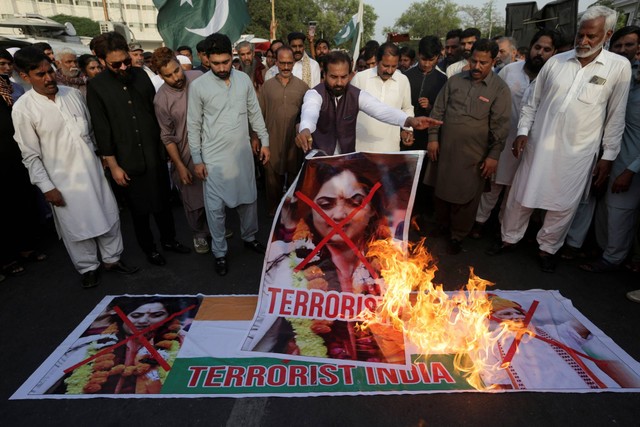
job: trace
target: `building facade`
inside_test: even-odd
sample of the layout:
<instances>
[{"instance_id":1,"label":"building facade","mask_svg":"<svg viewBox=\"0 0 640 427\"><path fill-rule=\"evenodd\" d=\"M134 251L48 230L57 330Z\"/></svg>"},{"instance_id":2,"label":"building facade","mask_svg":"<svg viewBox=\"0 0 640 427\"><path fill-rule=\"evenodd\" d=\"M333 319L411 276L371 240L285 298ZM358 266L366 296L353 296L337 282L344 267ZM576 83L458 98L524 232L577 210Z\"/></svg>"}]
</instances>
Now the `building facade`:
<instances>
[{"instance_id":1,"label":"building facade","mask_svg":"<svg viewBox=\"0 0 640 427\"><path fill-rule=\"evenodd\" d=\"M157 10L153 4L152 0L0 0L0 21L17 15L36 14L48 17L60 14L88 18L98 22L107 30L112 30L113 24L109 25L108 21L125 24L131 34L132 38L141 43L145 50L152 50L162 45L162 39L157 30ZM10 35L11 30L3 29L4 35Z\"/></svg>"}]
</instances>

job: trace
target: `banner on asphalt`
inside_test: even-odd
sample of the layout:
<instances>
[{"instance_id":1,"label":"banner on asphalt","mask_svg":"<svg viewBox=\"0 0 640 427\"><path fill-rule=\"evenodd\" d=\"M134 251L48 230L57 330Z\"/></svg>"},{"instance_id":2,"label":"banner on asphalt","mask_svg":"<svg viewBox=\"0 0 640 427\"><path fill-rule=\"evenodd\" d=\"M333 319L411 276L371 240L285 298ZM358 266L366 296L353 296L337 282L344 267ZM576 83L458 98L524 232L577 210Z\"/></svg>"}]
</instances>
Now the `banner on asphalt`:
<instances>
[{"instance_id":1,"label":"banner on asphalt","mask_svg":"<svg viewBox=\"0 0 640 427\"><path fill-rule=\"evenodd\" d=\"M107 296L11 398L14 399L111 397L258 396L298 396L450 392L479 390L580 392L640 390L640 366L556 291L492 291L488 294L467 287L467 292L447 293L434 287L432 293L408 285L405 294L395 294L398 286L415 279L403 274L392 276L393 258L372 250L378 242L387 242L389 248L405 248L398 257L401 264L406 257L409 222L423 158L422 151L391 154L354 153L340 156L307 158L298 178L283 199L273 223L258 296ZM458 321L472 299L487 310L476 325L492 338L471 350L467 329L460 329ZM438 330L437 325L451 326L464 346L463 354L440 347L426 352L422 336L413 332ZM428 296L432 297L426 319L419 327L403 322ZM429 284L435 270L426 254L426 264L415 269ZM396 320L368 323L374 314L397 314ZM472 374L464 368L480 356L482 361ZM453 311L435 318L445 300ZM389 304L389 296L399 299L399 305Z\"/></svg>"},{"instance_id":2,"label":"banner on asphalt","mask_svg":"<svg viewBox=\"0 0 640 427\"><path fill-rule=\"evenodd\" d=\"M412 355L410 368L360 366L333 361L321 362L250 356L240 350L258 302L257 296L107 296L10 399L115 397L204 397L299 396L457 392L475 390L454 369L451 355ZM527 291L492 291L502 302L503 306L520 307L526 314L536 307L529 323L537 333L536 337L521 341L508 369L490 379L499 391L520 390L582 393L596 391L639 392L640 365L593 325L556 291L531 290ZM496 345L497 354L505 354L516 339L514 334Z\"/></svg>"}]
</instances>

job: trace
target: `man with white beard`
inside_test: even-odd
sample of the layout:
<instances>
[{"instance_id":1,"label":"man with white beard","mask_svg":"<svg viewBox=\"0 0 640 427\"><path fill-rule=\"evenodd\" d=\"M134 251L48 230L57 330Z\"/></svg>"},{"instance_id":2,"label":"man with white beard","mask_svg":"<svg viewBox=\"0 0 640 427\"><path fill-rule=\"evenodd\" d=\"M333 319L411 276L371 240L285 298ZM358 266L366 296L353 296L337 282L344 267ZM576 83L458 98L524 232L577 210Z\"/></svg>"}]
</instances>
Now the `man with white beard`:
<instances>
[{"instance_id":1,"label":"man with white beard","mask_svg":"<svg viewBox=\"0 0 640 427\"><path fill-rule=\"evenodd\" d=\"M575 49L552 57L539 73L532 96L522 108L517 137L513 144L513 152L516 157L522 156L508 199L501 229L502 242L491 249L489 253L496 254L510 249L524 237L530 215L535 208L547 210L544 223L537 236L541 268L545 272L555 272L555 254L562 245L579 204L591 185L592 175L594 185L598 186L605 182L620 148L631 72L630 65L626 59L603 49L603 45L611 37L616 21L616 12L604 6L595 6L588 9L581 17L575 43ZM603 151L602 157L596 162L601 146Z\"/></svg>"},{"instance_id":2,"label":"man with white beard","mask_svg":"<svg viewBox=\"0 0 640 427\"><path fill-rule=\"evenodd\" d=\"M81 91L81 92L86 97L86 77L80 75L80 69L78 65L77 56L75 52L68 48L63 48L55 52L56 80L58 84L75 88Z\"/></svg>"}]
</instances>

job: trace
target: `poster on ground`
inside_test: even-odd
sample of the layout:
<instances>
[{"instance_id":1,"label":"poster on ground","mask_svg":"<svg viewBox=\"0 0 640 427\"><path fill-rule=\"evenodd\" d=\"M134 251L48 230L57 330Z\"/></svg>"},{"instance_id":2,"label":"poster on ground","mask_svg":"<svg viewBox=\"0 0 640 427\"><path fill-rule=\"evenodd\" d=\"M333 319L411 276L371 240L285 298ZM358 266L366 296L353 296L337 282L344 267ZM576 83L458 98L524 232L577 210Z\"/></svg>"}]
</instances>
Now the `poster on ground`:
<instances>
[{"instance_id":1,"label":"poster on ground","mask_svg":"<svg viewBox=\"0 0 640 427\"><path fill-rule=\"evenodd\" d=\"M401 333L388 328L376 331L358 328L359 314L365 309L374 310L385 290L385 284L374 259L367 257L367 247L371 241L390 239L397 242L407 242L412 207L424 153L417 151L390 154L372 153L354 153L338 156L318 156L307 159L296 181L285 196L276 216L265 258L265 265L260 288L259 301L252 324L241 349L256 356L272 357L276 355L294 360L323 361L335 360L361 366L410 366L410 355L406 352Z\"/></svg>"},{"instance_id":2,"label":"poster on ground","mask_svg":"<svg viewBox=\"0 0 640 427\"><path fill-rule=\"evenodd\" d=\"M58 348L15 393L11 399L118 397L199 397L302 396L489 391L552 391L557 392L640 391L640 365L573 307L571 302L555 291L490 291L490 311L478 317L480 327L493 338L476 352L459 355L446 350L422 351L415 337L396 324L381 322L374 327L363 327L361 321L367 310L379 312L398 281L384 282L386 260L369 256L372 241L400 247L407 242L410 217L423 157L421 151L392 154L355 153L339 156L310 158L283 199L274 220L263 268L260 290L258 296L130 295L105 297ZM473 376L460 368L462 359L481 356L483 362ZM409 312L426 293L407 295L399 304ZM436 331L434 318L428 318L420 330ZM441 293L435 302L446 300L451 293ZM462 311L456 301L452 309Z\"/></svg>"},{"instance_id":3,"label":"poster on ground","mask_svg":"<svg viewBox=\"0 0 640 427\"><path fill-rule=\"evenodd\" d=\"M220 397L360 395L476 391L454 368L452 355L411 355L410 368L374 365L361 366L333 361L322 362L252 356L240 350L258 303L258 296L107 296L10 399L121 397ZM527 291L494 291L499 319L528 318L528 329L536 334L520 340L509 367L482 377L489 391L545 391L578 393L607 391L624 392L640 392L640 365L576 310L569 301L556 291L531 290ZM496 344L490 353L499 358L506 358L518 334L514 332Z\"/></svg>"}]
</instances>

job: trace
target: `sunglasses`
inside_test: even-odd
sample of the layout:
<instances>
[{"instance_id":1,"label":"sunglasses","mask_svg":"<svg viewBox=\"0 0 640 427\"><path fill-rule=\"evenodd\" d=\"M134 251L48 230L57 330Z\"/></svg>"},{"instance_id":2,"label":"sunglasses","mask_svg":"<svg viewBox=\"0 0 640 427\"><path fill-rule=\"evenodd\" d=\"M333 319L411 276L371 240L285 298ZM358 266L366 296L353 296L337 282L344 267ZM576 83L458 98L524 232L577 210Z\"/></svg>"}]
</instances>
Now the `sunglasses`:
<instances>
[{"instance_id":1,"label":"sunglasses","mask_svg":"<svg viewBox=\"0 0 640 427\"><path fill-rule=\"evenodd\" d=\"M120 69L123 64L127 66L131 65L131 58L129 57L122 61L109 62L105 60L105 63L114 69Z\"/></svg>"}]
</instances>

